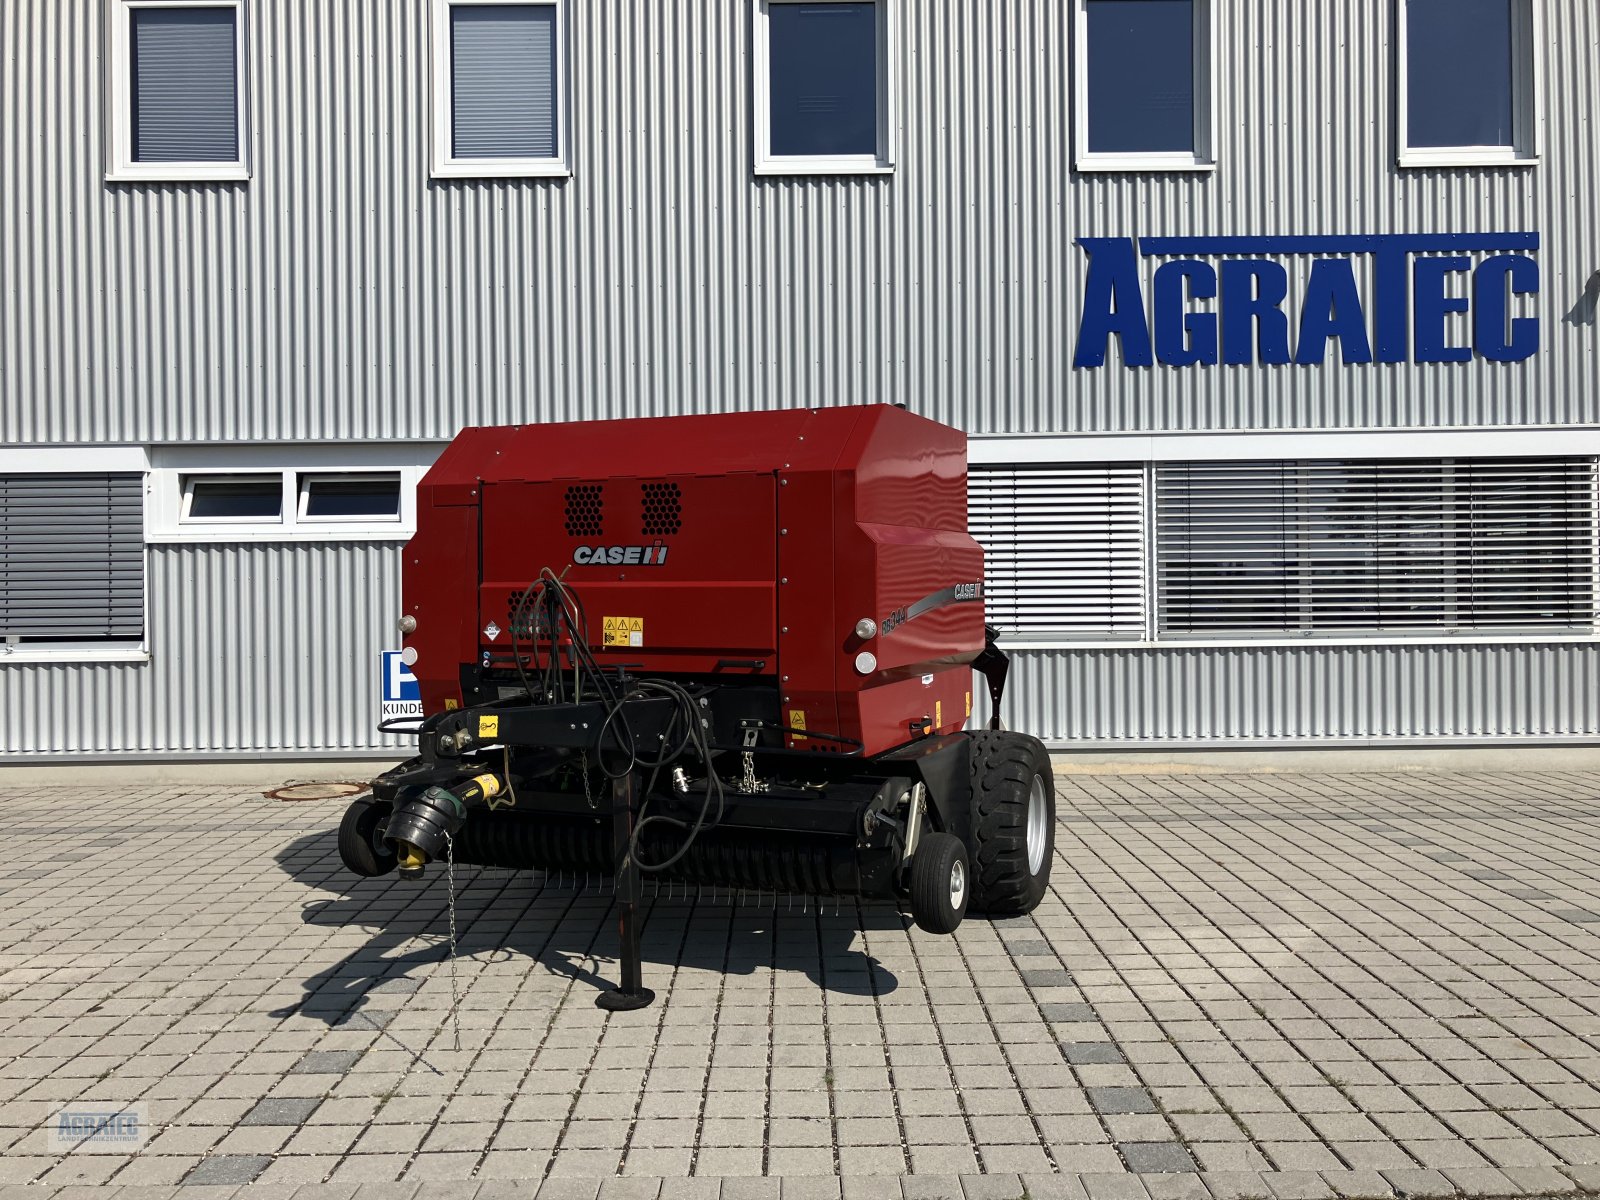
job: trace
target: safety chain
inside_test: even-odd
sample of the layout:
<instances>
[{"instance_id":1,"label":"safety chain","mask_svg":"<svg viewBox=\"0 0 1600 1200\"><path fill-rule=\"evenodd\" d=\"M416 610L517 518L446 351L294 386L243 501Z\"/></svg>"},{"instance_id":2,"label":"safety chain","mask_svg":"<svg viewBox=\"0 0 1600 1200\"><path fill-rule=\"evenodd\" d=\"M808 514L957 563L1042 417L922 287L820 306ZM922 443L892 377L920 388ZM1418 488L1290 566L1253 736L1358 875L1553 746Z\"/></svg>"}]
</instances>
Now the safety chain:
<instances>
[{"instance_id":1,"label":"safety chain","mask_svg":"<svg viewBox=\"0 0 1600 1200\"><path fill-rule=\"evenodd\" d=\"M586 803L591 810L597 809L597 802L592 792L587 750L582 754L582 765L581 769Z\"/></svg>"},{"instance_id":2,"label":"safety chain","mask_svg":"<svg viewBox=\"0 0 1600 1200\"><path fill-rule=\"evenodd\" d=\"M754 767L754 753L746 749L741 755L743 770L743 776L740 782L740 790L746 794L752 794L761 793L769 790L769 785L756 777Z\"/></svg>"},{"instance_id":3,"label":"safety chain","mask_svg":"<svg viewBox=\"0 0 1600 1200\"><path fill-rule=\"evenodd\" d=\"M445 834L447 857L447 896L449 943L449 977L452 1000L450 1014L453 1031L455 1050L460 1051L459 1010L459 999L457 973L457 936L453 839L447 830Z\"/></svg>"}]
</instances>

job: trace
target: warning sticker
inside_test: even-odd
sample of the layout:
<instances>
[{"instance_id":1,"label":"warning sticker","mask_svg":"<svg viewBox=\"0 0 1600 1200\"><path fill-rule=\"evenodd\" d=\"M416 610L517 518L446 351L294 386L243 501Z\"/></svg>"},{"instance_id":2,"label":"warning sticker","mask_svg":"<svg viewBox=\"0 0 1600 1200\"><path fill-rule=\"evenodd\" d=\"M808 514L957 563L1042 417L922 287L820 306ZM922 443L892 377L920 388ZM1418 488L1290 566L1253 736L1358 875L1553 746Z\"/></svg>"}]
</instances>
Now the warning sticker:
<instances>
[{"instance_id":1,"label":"warning sticker","mask_svg":"<svg viewBox=\"0 0 1600 1200\"><path fill-rule=\"evenodd\" d=\"M934 726L936 732L942 730L943 723L942 712L942 700L936 700Z\"/></svg>"},{"instance_id":2,"label":"warning sticker","mask_svg":"<svg viewBox=\"0 0 1600 1200\"><path fill-rule=\"evenodd\" d=\"M803 730L808 728L805 710L790 709L790 725L791 729ZM797 742L806 740L803 736L796 734L793 739Z\"/></svg>"},{"instance_id":3,"label":"warning sticker","mask_svg":"<svg viewBox=\"0 0 1600 1200\"><path fill-rule=\"evenodd\" d=\"M643 617L604 616L602 647L643 647Z\"/></svg>"},{"instance_id":4,"label":"warning sticker","mask_svg":"<svg viewBox=\"0 0 1600 1200\"><path fill-rule=\"evenodd\" d=\"M498 737L498 715L491 715L481 714L478 718L478 738L483 739Z\"/></svg>"}]
</instances>

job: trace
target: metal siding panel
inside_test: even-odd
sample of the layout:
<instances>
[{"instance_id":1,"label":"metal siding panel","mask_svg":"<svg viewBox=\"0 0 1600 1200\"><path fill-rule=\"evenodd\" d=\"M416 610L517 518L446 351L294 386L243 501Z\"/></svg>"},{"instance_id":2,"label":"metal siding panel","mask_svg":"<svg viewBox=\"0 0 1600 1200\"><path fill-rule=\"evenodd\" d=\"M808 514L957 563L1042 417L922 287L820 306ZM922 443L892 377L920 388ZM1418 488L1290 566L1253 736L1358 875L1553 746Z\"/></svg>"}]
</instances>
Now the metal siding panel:
<instances>
[{"instance_id":1,"label":"metal siding panel","mask_svg":"<svg viewBox=\"0 0 1600 1200\"><path fill-rule=\"evenodd\" d=\"M1134 748L1166 745L1297 744L1426 742L1457 743L1501 739L1579 739L1600 735L1600 646L1593 643L1507 644L1052 650L1015 651L1003 716L1007 727L1033 733L1052 745L1113 744ZM988 719L987 702L975 701L975 720ZM985 695L975 675L976 696Z\"/></svg>"},{"instance_id":2,"label":"metal siding panel","mask_svg":"<svg viewBox=\"0 0 1600 1200\"><path fill-rule=\"evenodd\" d=\"M389 621L397 609L401 547L397 544L326 543L294 545L165 545L149 547L149 664L6 664L0 657L0 755L128 751L261 753L362 751L392 746L397 760L407 752L405 740L376 734L379 652L397 642Z\"/></svg>"},{"instance_id":3,"label":"metal siding panel","mask_svg":"<svg viewBox=\"0 0 1600 1200\"><path fill-rule=\"evenodd\" d=\"M0 103L10 118L0 125L0 439L9 443L447 437L464 424L876 400L899 401L977 432L1431 426L1600 421L1600 354L1590 326L1560 319L1584 291L1600 239L1600 156L1582 97L1600 91L1600 14L1592 3L1544 4L1543 161L1536 169L1394 169L1390 7L1363 0L1216 0L1219 168L1213 173L1073 174L1071 167L1071 4L1047 0L1000 6L968 0L900 4L898 166L893 178L751 178L748 4L570 3L571 180L429 182L426 4L250 4L246 21L253 178L247 184L105 185L101 0L15 0L0 7ZM1539 230L1543 350L1523 364L1071 369L1084 268L1078 236Z\"/></svg>"}]
</instances>

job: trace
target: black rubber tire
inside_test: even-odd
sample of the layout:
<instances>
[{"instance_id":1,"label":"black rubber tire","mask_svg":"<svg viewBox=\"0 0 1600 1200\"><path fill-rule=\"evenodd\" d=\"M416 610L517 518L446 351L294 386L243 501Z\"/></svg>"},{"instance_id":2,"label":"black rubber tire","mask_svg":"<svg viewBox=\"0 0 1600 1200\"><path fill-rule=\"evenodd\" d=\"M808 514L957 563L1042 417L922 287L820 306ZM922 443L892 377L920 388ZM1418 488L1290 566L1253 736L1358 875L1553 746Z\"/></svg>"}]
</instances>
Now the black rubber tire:
<instances>
[{"instance_id":1,"label":"black rubber tire","mask_svg":"<svg viewBox=\"0 0 1600 1200\"><path fill-rule=\"evenodd\" d=\"M377 837L377 827L390 816L391 805L363 797L353 802L346 811L339 826L337 842L340 857L345 866L358 876L373 878L387 874L396 867L398 859L392 847Z\"/></svg>"},{"instance_id":2,"label":"black rubber tire","mask_svg":"<svg viewBox=\"0 0 1600 1200\"><path fill-rule=\"evenodd\" d=\"M1055 832L1055 800L1052 769L1047 751L1035 737L1014 732L984 730L971 735L972 833L969 850L974 864L971 905L973 912L993 916L1012 916L1030 913L1040 902L1048 886ZM1027 840L1029 794L1035 780L1041 780L1046 808L1045 851L1039 871L1029 870Z\"/></svg>"},{"instance_id":3,"label":"black rubber tire","mask_svg":"<svg viewBox=\"0 0 1600 1200\"><path fill-rule=\"evenodd\" d=\"M915 923L920 928L933 934L950 934L959 926L965 914L971 891L971 872L966 848L956 836L941 832L929 832L922 836L912 857L909 881L910 906ZM962 885L958 903L952 896L953 874L959 866Z\"/></svg>"}]
</instances>

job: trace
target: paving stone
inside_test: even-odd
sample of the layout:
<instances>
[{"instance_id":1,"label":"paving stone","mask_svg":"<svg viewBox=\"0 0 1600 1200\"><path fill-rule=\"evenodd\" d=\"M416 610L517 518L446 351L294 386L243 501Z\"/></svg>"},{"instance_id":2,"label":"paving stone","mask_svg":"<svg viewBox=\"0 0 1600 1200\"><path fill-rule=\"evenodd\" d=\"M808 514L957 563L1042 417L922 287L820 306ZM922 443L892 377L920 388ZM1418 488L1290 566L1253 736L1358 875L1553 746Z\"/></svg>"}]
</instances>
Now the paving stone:
<instances>
[{"instance_id":1,"label":"paving stone","mask_svg":"<svg viewBox=\"0 0 1600 1200\"><path fill-rule=\"evenodd\" d=\"M1093 1065L1120 1064L1126 1061L1121 1051L1111 1042L1062 1042L1060 1048L1067 1062L1073 1065Z\"/></svg>"},{"instance_id":2,"label":"paving stone","mask_svg":"<svg viewBox=\"0 0 1600 1200\"><path fill-rule=\"evenodd\" d=\"M1035 969L1020 972L1021 981L1027 988L1038 988L1060 986L1069 986L1072 982L1072 975L1066 969Z\"/></svg>"},{"instance_id":3,"label":"paving stone","mask_svg":"<svg viewBox=\"0 0 1600 1200\"><path fill-rule=\"evenodd\" d=\"M1122 1142L1117 1144L1117 1149L1131 1171L1144 1173L1198 1172L1199 1168L1183 1145L1178 1142Z\"/></svg>"},{"instance_id":4,"label":"paving stone","mask_svg":"<svg viewBox=\"0 0 1600 1200\"><path fill-rule=\"evenodd\" d=\"M1600 922L1600 912L1573 908L1551 909L1550 915L1559 919L1582 924Z\"/></svg>"},{"instance_id":5,"label":"paving stone","mask_svg":"<svg viewBox=\"0 0 1600 1200\"><path fill-rule=\"evenodd\" d=\"M719 1200L722 1181L718 1178L703 1177L665 1178L661 1185L660 1200ZM795 1200L830 1200L824 1196L814 1197L801 1197L797 1196ZM486 1200L481 1195L478 1200Z\"/></svg>"},{"instance_id":6,"label":"paving stone","mask_svg":"<svg viewBox=\"0 0 1600 1200\"><path fill-rule=\"evenodd\" d=\"M1198 1174L1187 1173L1140 1174L1140 1181L1150 1196L1150 1200L1212 1200L1211 1194Z\"/></svg>"},{"instance_id":7,"label":"paving stone","mask_svg":"<svg viewBox=\"0 0 1600 1200\"><path fill-rule=\"evenodd\" d=\"M1063 1172L1059 1174L1025 1173L1021 1177L1027 1196L1034 1200L1087 1200L1087 1193L1079 1174Z\"/></svg>"},{"instance_id":8,"label":"paving stone","mask_svg":"<svg viewBox=\"0 0 1600 1200\"><path fill-rule=\"evenodd\" d=\"M1317 1171L1263 1171L1262 1178L1274 1195L1280 1200L1332 1200L1336 1195L1335 1191Z\"/></svg>"},{"instance_id":9,"label":"paving stone","mask_svg":"<svg viewBox=\"0 0 1600 1200\"><path fill-rule=\"evenodd\" d=\"M1021 1176L1013 1172L1000 1172L992 1174L968 1174L960 1177L960 1187L965 1200L1020 1200L1024 1192Z\"/></svg>"},{"instance_id":10,"label":"paving stone","mask_svg":"<svg viewBox=\"0 0 1600 1200\"><path fill-rule=\"evenodd\" d=\"M1395 1195L1393 1185L1377 1170L1340 1170L1321 1172L1322 1177L1337 1194L1350 1200L1384 1200Z\"/></svg>"},{"instance_id":11,"label":"paving stone","mask_svg":"<svg viewBox=\"0 0 1600 1200\"><path fill-rule=\"evenodd\" d=\"M598 1193L598 1200L656 1200L661 1190L661 1178L610 1178L602 1181Z\"/></svg>"},{"instance_id":12,"label":"paving stone","mask_svg":"<svg viewBox=\"0 0 1600 1200\"><path fill-rule=\"evenodd\" d=\"M779 1200L781 1185L779 1180L771 1178L740 1178L736 1179L725 1179L722 1185L721 1200Z\"/></svg>"},{"instance_id":13,"label":"paving stone","mask_svg":"<svg viewBox=\"0 0 1600 1200\"><path fill-rule=\"evenodd\" d=\"M1096 1111L1103 1113L1154 1113L1157 1108L1149 1092L1141 1088L1125 1087L1092 1087L1087 1089L1090 1102Z\"/></svg>"},{"instance_id":14,"label":"paving stone","mask_svg":"<svg viewBox=\"0 0 1600 1200\"><path fill-rule=\"evenodd\" d=\"M1451 1197L1457 1194L1457 1187L1439 1171L1423 1169L1391 1169L1382 1172L1383 1176L1392 1186L1396 1194L1401 1197Z\"/></svg>"},{"instance_id":15,"label":"paving stone","mask_svg":"<svg viewBox=\"0 0 1600 1200\"><path fill-rule=\"evenodd\" d=\"M1548 1196L1576 1191L1578 1186L1569 1173L1554 1168L1553 1167L1508 1167L1502 1168L1504 1174L1518 1190L1525 1194Z\"/></svg>"},{"instance_id":16,"label":"paving stone","mask_svg":"<svg viewBox=\"0 0 1600 1200\"><path fill-rule=\"evenodd\" d=\"M358 1050L322 1050L307 1052L291 1069L295 1073L332 1074L345 1074L354 1068L363 1053Z\"/></svg>"},{"instance_id":17,"label":"paving stone","mask_svg":"<svg viewBox=\"0 0 1600 1200\"><path fill-rule=\"evenodd\" d=\"M186 1188L210 1185L237 1185L249 1183L262 1173L271 1161L267 1155L214 1155L203 1159L181 1180Z\"/></svg>"},{"instance_id":18,"label":"paving stone","mask_svg":"<svg viewBox=\"0 0 1600 1200\"><path fill-rule=\"evenodd\" d=\"M1096 1022L1098 1018L1093 1007L1087 1003L1077 1002L1046 1002L1039 1005L1039 1011L1045 1020L1056 1022L1073 1022L1077 1023Z\"/></svg>"},{"instance_id":19,"label":"paving stone","mask_svg":"<svg viewBox=\"0 0 1600 1200\"><path fill-rule=\"evenodd\" d=\"M963 1200L964 1192L962 1178L950 1175L912 1175L902 1178L901 1187L904 1200Z\"/></svg>"},{"instance_id":20,"label":"paving stone","mask_svg":"<svg viewBox=\"0 0 1600 1200\"><path fill-rule=\"evenodd\" d=\"M320 1098L269 1097L258 1102L240 1120L240 1125L285 1126L296 1126L304 1124L323 1102Z\"/></svg>"},{"instance_id":21,"label":"paving stone","mask_svg":"<svg viewBox=\"0 0 1600 1200\"><path fill-rule=\"evenodd\" d=\"M781 1180L780 1193L780 1200L841 1200L841 1181L835 1176L800 1176L786 1177ZM670 1200L664 1196L662 1200Z\"/></svg>"},{"instance_id":22,"label":"paving stone","mask_svg":"<svg viewBox=\"0 0 1600 1200\"><path fill-rule=\"evenodd\" d=\"M1503 1172L1491 1167L1479 1168L1445 1168L1442 1173L1465 1195L1472 1196L1505 1197L1522 1195L1521 1191Z\"/></svg>"},{"instance_id":23,"label":"paving stone","mask_svg":"<svg viewBox=\"0 0 1600 1200\"><path fill-rule=\"evenodd\" d=\"M597 1200L601 1180L596 1178L568 1177L552 1177L544 1180L538 1189L537 1200Z\"/></svg>"},{"instance_id":24,"label":"paving stone","mask_svg":"<svg viewBox=\"0 0 1600 1200\"><path fill-rule=\"evenodd\" d=\"M873 1175L841 1177L841 1186L842 1200L902 1200L901 1184L898 1178ZM770 1198L752 1197L751 1200L770 1200Z\"/></svg>"}]
</instances>

